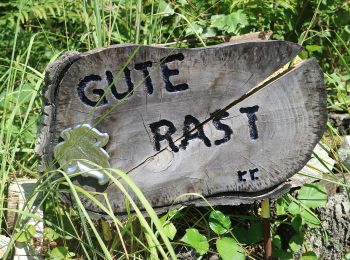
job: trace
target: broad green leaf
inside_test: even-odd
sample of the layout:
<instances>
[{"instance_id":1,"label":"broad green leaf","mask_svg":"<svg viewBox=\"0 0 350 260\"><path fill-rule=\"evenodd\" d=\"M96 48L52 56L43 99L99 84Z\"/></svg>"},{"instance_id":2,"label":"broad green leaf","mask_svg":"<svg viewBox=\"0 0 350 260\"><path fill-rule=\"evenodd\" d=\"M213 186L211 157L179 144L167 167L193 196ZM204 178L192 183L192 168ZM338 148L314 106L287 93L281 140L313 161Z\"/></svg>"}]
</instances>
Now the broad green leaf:
<instances>
[{"instance_id":1,"label":"broad green leaf","mask_svg":"<svg viewBox=\"0 0 350 260\"><path fill-rule=\"evenodd\" d=\"M276 213L278 216L283 215L287 214L286 213L286 209L287 209L289 204L287 200L286 196L282 196L284 197L279 198L276 203Z\"/></svg>"},{"instance_id":2,"label":"broad green leaf","mask_svg":"<svg viewBox=\"0 0 350 260\"><path fill-rule=\"evenodd\" d=\"M203 31L203 30L202 26L201 26L196 23L191 23L191 26L188 26L185 32L186 33L185 36L194 35L197 33L197 34L201 34Z\"/></svg>"},{"instance_id":3,"label":"broad green leaf","mask_svg":"<svg viewBox=\"0 0 350 260\"><path fill-rule=\"evenodd\" d=\"M175 236L177 232L177 230L173 223L169 220L176 218L179 214L180 213L179 209L175 209L170 211L169 211L164 215L160 218L160 223L162 224L165 235L172 240Z\"/></svg>"},{"instance_id":4,"label":"broad green leaf","mask_svg":"<svg viewBox=\"0 0 350 260\"><path fill-rule=\"evenodd\" d=\"M246 234L247 233L247 229L243 228L244 227L237 226L232 229L232 232L235 237L239 242L239 243L244 244L249 244L249 239L247 239Z\"/></svg>"},{"instance_id":5,"label":"broad green leaf","mask_svg":"<svg viewBox=\"0 0 350 260\"><path fill-rule=\"evenodd\" d=\"M24 231L19 235L19 236L16 241L20 243L25 243L30 241L31 237L27 235L29 234L28 233Z\"/></svg>"},{"instance_id":6,"label":"broad green leaf","mask_svg":"<svg viewBox=\"0 0 350 260\"><path fill-rule=\"evenodd\" d=\"M36 227L33 225L28 225L27 230L28 234L33 237L36 233Z\"/></svg>"},{"instance_id":7,"label":"broad green leaf","mask_svg":"<svg viewBox=\"0 0 350 260\"><path fill-rule=\"evenodd\" d=\"M312 53L312 52L316 52L316 51L321 53L322 51L322 46L316 45L307 45L306 48L308 51Z\"/></svg>"},{"instance_id":8,"label":"broad green leaf","mask_svg":"<svg viewBox=\"0 0 350 260\"><path fill-rule=\"evenodd\" d=\"M296 215L295 216L291 221L291 224L294 230L298 232L301 231L302 225L302 217L298 214Z\"/></svg>"},{"instance_id":9,"label":"broad green leaf","mask_svg":"<svg viewBox=\"0 0 350 260\"><path fill-rule=\"evenodd\" d=\"M246 15L240 10L237 11L232 13L228 15L215 15L211 16L211 27L215 27L221 30L225 31L229 33L238 33L238 28L242 28L248 25L248 20Z\"/></svg>"},{"instance_id":10,"label":"broad green leaf","mask_svg":"<svg viewBox=\"0 0 350 260\"><path fill-rule=\"evenodd\" d=\"M231 18L231 16L229 15L225 17L225 31L227 31L229 33L237 33L238 24L236 19Z\"/></svg>"},{"instance_id":11,"label":"broad green leaf","mask_svg":"<svg viewBox=\"0 0 350 260\"><path fill-rule=\"evenodd\" d=\"M272 244L275 248L280 249L281 249L282 243L281 239L279 235L275 235L272 240Z\"/></svg>"},{"instance_id":12,"label":"broad green leaf","mask_svg":"<svg viewBox=\"0 0 350 260\"><path fill-rule=\"evenodd\" d=\"M291 213L293 216L300 215L301 210L303 209L302 205L299 204L301 203L296 203L294 200L288 207L287 211Z\"/></svg>"},{"instance_id":13,"label":"broad green leaf","mask_svg":"<svg viewBox=\"0 0 350 260\"><path fill-rule=\"evenodd\" d=\"M178 208L180 209L175 209L168 211L166 215L167 215L169 219L172 218L170 219L175 219L181 217L181 209L183 208Z\"/></svg>"},{"instance_id":14,"label":"broad green leaf","mask_svg":"<svg viewBox=\"0 0 350 260\"><path fill-rule=\"evenodd\" d=\"M301 256L301 260L318 260L318 259L315 253L313 252L306 252Z\"/></svg>"},{"instance_id":15,"label":"broad green leaf","mask_svg":"<svg viewBox=\"0 0 350 260\"><path fill-rule=\"evenodd\" d=\"M313 208L325 206L327 202L327 193L326 188L318 184L306 184L302 186L302 187L299 191L297 197L297 199L301 202L306 206L310 208Z\"/></svg>"},{"instance_id":16,"label":"broad green leaf","mask_svg":"<svg viewBox=\"0 0 350 260\"><path fill-rule=\"evenodd\" d=\"M297 252L301 249L304 239L303 233L299 233L295 235L290 239L289 244L290 249L294 252Z\"/></svg>"},{"instance_id":17,"label":"broad green leaf","mask_svg":"<svg viewBox=\"0 0 350 260\"><path fill-rule=\"evenodd\" d=\"M212 37L216 36L216 32L215 29L214 29L210 27L207 28L206 27L204 31L201 35L201 37L206 38Z\"/></svg>"},{"instance_id":18,"label":"broad green leaf","mask_svg":"<svg viewBox=\"0 0 350 260\"><path fill-rule=\"evenodd\" d=\"M48 239L49 241L53 241L61 237L61 235L59 234L54 230L48 227L45 227L44 230L44 235L45 239Z\"/></svg>"},{"instance_id":19,"label":"broad green leaf","mask_svg":"<svg viewBox=\"0 0 350 260\"><path fill-rule=\"evenodd\" d=\"M172 240L175 236L177 232L177 230L173 223L172 222L168 222L164 225L163 226L163 230L166 236Z\"/></svg>"},{"instance_id":20,"label":"broad green leaf","mask_svg":"<svg viewBox=\"0 0 350 260\"><path fill-rule=\"evenodd\" d=\"M160 0L159 3L159 5L158 10L159 10L158 14L160 14L164 16L169 16L174 14L175 13L173 9L170 4L164 1L165 0Z\"/></svg>"},{"instance_id":21,"label":"broad green leaf","mask_svg":"<svg viewBox=\"0 0 350 260\"><path fill-rule=\"evenodd\" d=\"M226 17L227 16L220 14L222 15L215 15L211 16L211 26L214 27L218 28L220 30L224 30L226 26L225 16Z\"/></svg>"},{"instance_id":22,"label":"broad green leaf","mask_svg":"<svg viewBox=\"0 0 350 260\"><path fill-rule=\"evenodd\" d=\"M238 260L242 259L243 260L245 259L245 255L244 250L241 245L240 245L232 238L226 237L222 237L217 240L216 243L217 250L220 256L223 260Z\"/></svg>"},{"instance_id":23,"label":"broad green leaf","mask_svg":"<svg viewBox=\"0 0 350 260\"><path fill-rule=\"evenodd\" d=\"M321 226L321 222L320 221L315 215L310 212L305 208L301 205L293 201L290 205L289 204L288 210L293 216L300 215L303 221L307 224L315 227L319 227Z\"/></svg>"},{"instance_id":24,"label":"broad green leaf","mask_svg":"<svg viewBox=\"0 0 350 260\"><path fill-rule=\"evenodd\" d=\"M204 235L200 234L198 230L194 228L189 228L191 229L186 229L186 233L181 239L181 241L191 246L192 247L201 255L205 254L209 249L209 244L206 237Z\"/></svg>"},{"instance_id":25,"label":"broad green leaf","mask_svg":"<svg viewBox=\"0 0 350 260\"><path fill-rule=\"evenodd\" d=\"M59 246L61 247L57 247L51 250L49 254L49 259L56 260L67 259L71 259L71 257L75 256L75 254L69 251L67 247Z\"/></svg>"},{"instance_id":26,"label":"broad green leaf","mask_svg":"<svg viewBox=\"0 0 350 260\"><path fill-rule=\"evenodd\" d=\"M251 225L251 226L248 230L246 234L248 239L250 243L251 244L256 243L262 240L263 240L263 227L261 222L256 222Z\"/></svg>"},{"instance_id":27,"label":"broad green leaf","mask_svg":"<svg viewBox=\"0 0 350 260\"><path fill-rule=\"evenodd\" d=\"M229 33L237 33L237 31L238 27L242 28L248 25L248 21L247 16L241 11L243 10L239 10L237 11L232 13L227 16L226 23L227 26L226 31Z\"/></svg>"},{"instance_id":28,"label":"broad green leaf","mask_svg":"<svg viewBox=\"0 0 350 260\"><path fill-rule=\"evenodd\" d=\"M225 233L230 229L231 225L231 221L229 217L225 215L220 211L216 210L213 210L210 214L209 221L209 225L210 227L215 233L220 235Z\"/></svg>"},{"instance_id":29,"label":"broad green leaf","mask_svg":"<svg viewBox=\"0 0 350 260\"><path fill-rule=\"evenodd\" d=\"M309 225L310 226L317 227L321 227L321 223L319 219L318 219L316 215L309 212L304 209L303 209L300 214L305 223Z\"/></svg>"},{"instance_id":30,"label":"broad green leaf","mask_svg":"<svg viewBox=\"0 0 350 260\"><path fill-rule=\"evenodd\" d=\"M247 245L256 243L262 240L263 240L263 231L262 224L259 222L254 222L249 229L247 229L240 227L236 227L233 229L233 233L237 240L242 244L247 244Z\"/></svg>"},{"instance_id":31,"label":"broad green leaf","mask_svg":"<svg viewBox=\"0 0 350 260\"><path fill-rule=\"evenodd\" d=\"M22 243L29 243L34 235L36 234L36 227L32 225L28 225L23 231L18 231L21 232L19 236L16 241Z\"/></svg>"}]
</instances>

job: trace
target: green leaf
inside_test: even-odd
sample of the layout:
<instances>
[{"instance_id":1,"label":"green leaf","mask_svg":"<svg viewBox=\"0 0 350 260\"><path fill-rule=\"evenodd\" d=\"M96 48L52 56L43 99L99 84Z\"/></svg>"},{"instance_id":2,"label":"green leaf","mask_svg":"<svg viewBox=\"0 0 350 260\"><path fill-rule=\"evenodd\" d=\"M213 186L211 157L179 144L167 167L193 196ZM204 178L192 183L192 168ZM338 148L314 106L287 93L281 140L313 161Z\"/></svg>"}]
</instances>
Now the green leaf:
<instances>
[{"instance_id":1,"label":"green leaf","mask_svg":"<svg viewBox=\"0 0 350 260\"><path fill-rule=\"evenodd\" d=\"M312 53L313 52L317 52L321 53L322 51L322 46L316 45L307 45L306 48L306 50Z\"/></svg>"},{"instance_id":2,"label":"green leaf","mask_svg":"<svg viewBox=\"0 0 350 260\"><path fill-rule=\"evenodd\" d=\"M326 188L322 186L317 184L306 184L302 186L302 187L299 191L297 197L297 199L301 202L306 206L310 208L313 208L325 206L327 202L327 193Z\"/></svg>"},{"instance_id":3,"label":"green leaf","mask_svg":"<svg viewBox=\"0 0 350 260\"><path fill-rule=\"evenodd\" d=\"M291 224L294 230L298 232L301 231L302 225L302 217L298 214L291 220Z\"/></svg>"},{"instance_id":4,"label":"green leaf","mask_svg":"<svg viewBox=\"0 0 350 260\"><path fill-rule=\"evenodd\" d=\"M28 225L27 230L28 234L32 237L36 234L36 227L33 225Z\"/></svg>"},{"instance_id":5,"label":"green leaf","mask_svg":"<svg viewBox=\"0 0 350 260\"><path fill-rule=\"evenodd\" d=\"M16 241L22 243L29 243L33 237L36 233L36 227L32 225L28 225L24 230L18 232L21 232L19 236Z\"/></svg>"},{"instance_id":6,"label":"green leaf","mask_svg":"<svg viewBox=\"0 0 350 260\"><path fill-rule=\"evenodd\" d=\"M281 249L282 245L282 243L281 239L279 235L275 235L272 240L272 244L275 248L280 249Z\"/></svg>"},{"instance_id":7,"label":"green leaf","mask_svg":"<svg viewBox=\"0 0 350 260\"><path fill-rule=\"evenodd\" d=\"M175 219L179 214L180 216L180 210L176 209L168 211L165 215L163 215L160 219L160 223L162 224L165 235L172 240L175 236L177 232L177 230L173 223L169 220L171 219Z\"/></svg>"},{"instance_id":8,"label":"green leaf","mask_svg":"<svg viewBox=\"0 0 350 260\"><path fill-rule=\"evenodd\" d=\"M30 238L24 230L19 236L16 241L20 243L24 243L29 242Z\"/></svg>"},{"instance_id":9,"label":"green leaf","mask_svg":"<svg viewBox=\"0 0 350 260\"><path fill-rule=\"evenodd\" d=\"M317 227L321 227L321 223L319 219L313 214L309 212L304 209L303 209L300 214L302 218L305 222L307 224L310 226Z\"/></svg>"},{"instance_id":10,"label":"green leaf","mask_svg":"<svg viewBox=\"0 0 350 260\"><path fill-rule=\"evenodd\" d=\"M225 17L227 16L220 14L222 15L215 15L211 16L211 26L214 27L218 28L220 30L224 30L226 26Z\"/></svg>"},{"instance_id":11,"label":"green leaf","mask_svg":"<svg viewBox=\"0 0 350 260\"><path fill-rule=\"evenodd\" d=\"M161 224L165 224L167 221L168 220L176 218L176 215L180 215L180 211L178 209L175 209L168 211L166 214L161 217L160 217L159 221L160 219Z\"/></svg>"},{"instance_id":12,"label":"green leaf","mask_svg":"<svg viewBox=\"0 0 350 260\"><path fill-rule=\"evenodd\" d=\"M276 207L276 213L278 216L283 215L287 214L286 213L286 208L287 210L289 203L290 205L290 202L286 196L284 196L282 197L277 200Z\"/></svg>"},{"instance_id":13,"label":"green leaf","mask_svg":"<svg viewBox=\"0 0 350 260\"><path fill-rule=\"evenodd\" d=\"M213 210L210 214L209 221L209 225L210 227L215 233L220 235L226 233L230 229L231 225L231 221L229 217L225 215L220 211L216 210Z\"/></svg>"},{"instance_id":14,"label":"green leaf","mask_svg":"<svg viewBox=\"0 0 350 260\"><path fill-rule=\"evenodd\" d=\"M229 33L238 33L238 29L246 26L249 24L248 21L246 14L243 13L241 9L237 11L232 13L228 15L215 15L211 16L211 27L215 27L219 29L220 30L225 31Z\"/></svg>"},{"instance_id":15,"label":"green leaf","mask_svg":"<svg viewBox=\"0 0 350 260\"><path fill-rule=\"evenodd\" d=\"M209 249L209 244L206 237L204 235L200 234L198 230L194 228L189 228L191 229L186 229L186 233L181 239L181 241L191 246L192 247L201 255L205 254Z\"/></svg>"},{"instance_id":16,"label":"green leaf","mask_svg":"<svg viewBox=\"0 0 350 260\"><path fill-rule=\"evenodd\" d=\"M44 230L44 235L45 239L47 239L51 241L53 241L61 237L61 235L59 234L54 230L48 227L45 227Z\"/></svg>"},{"instance_id":17,"label":"green leaf","mask_svg":"<svg viewBox=\"0 0 350 260\"><path fill-rule=\"evenodd\" d=\"M289 252L285 251L281 249L275 249L274 247L273 252L273 257L277 258L275 259L288 260L293 260L294 258L293 259L293 254Z\"/></svg>"},{"instance_id":18,"label":"green leaf","mask_svg":"<svg viewBox=\"0 0 350 260\"><path fill-rule=\"evenodd\" d=\"M348 253L346 253L343 260L350 260L350 252Z\"/></svg>"},{"instance_id":19,"label":"green leaf","mask_svg":"<svg viewBox=\"0 0 350 260\"><path fill-rule=\"evenodd\" d=\"M237 11L232 13L227 16L226 23L227 26L226 31L229 33L237 33L237 27L242 28L248 25L248 21L247 16L241 11L243 10L239 10Z\"/></svg>"},{"instance_id":20,"label":"green leaf","mask_svg":"<svg viewBox=\"0 0 350 260\"><path fill-rule=\"evenodd\" d=\"M303 233L299 233L295 235L290 239L289 244L290 249L294 252L297 252L301 249L304 239Z\"/></svg>"},{"instance_id":21,"label":"green leaf","mask_svg":"<svg viewBox=\"0 0 350 260\"><path fill-rule=\"evenodd\" d=\"M242 244L247 244L247 245L256 243L262 240L263 240L263 231L262 224L258 222L254 223L253 223L249 229L247 229L240 227L236 227L233 229L233 233L237 240Z\"/></svg>"},{"instance_id":22,"label":"green leaf","mask_svg":"<svg viewBox=\"0 0 350 260\"><path fill-rule=\"evenodd\" d=\"M241 245L240 245L232 238L226 237L222 237L217 240L216 243L217 250L219 254L223 260L238 260L242 259L243 260L245 259L245 255L244 250Z\"/></svg>"},{"instance_id":23,"label":"green leaf","mask_svg":"<svg viewBox=\"0 0 350 260\"><path fill-rule=\"evenodd\" d=\"M301 260L316 260L318 259L315 253L313 252L306 252L301 256Z\"/></svg>"},{"instance_id":24,"label":"green leaf","mask_svg":"<svg viewBox=\"0 0 350 260\"><path fill-rule=\"evenodd\" d=\"M238 226L233 228L232 232L234 236L239 242L239 243L244 244L249 244L249 238L248 240L246 236L247 232L247 229L246 229L242 227Z\"/></svg>"},{"instance_id":25,"label":"green leaf","mask_svg":"<svg viewBox=\"0 0 350 260\"><path fill-rule=\"evenodd\" d=\"M238 32L237 33L238 24L235 20L231 19L231 17L230 16L226 16L225 21L226 22L225 31L231 34L232 33L237 34Z\"/></svg>"},{"instance_id":26,"label":"green leaf","mask_svg":"<svg viewBox=\"0 0 350 260\"><path fill-rule=\"evenodd\" d=\"M214 29L210 27L207 28L206 27L204 31L201 35L201 37L206 38L212 37L216 36L216 32L215 29Z\"/></svg>"},{"instance_id":27,"label":"green leaf","mask_svg":"<svg viewBox=\"0 0 350 260\"><path fill-rule=\"evenodd\" d=\"M313 214L306 209L301 205L293 201L290 205L289 204L288 210L293 216L300 215L303 221L310 226L319 227L321 226L321 223L319 219Z\"/></svg>"},{"instance_id":28,"label":"green leaf","mask_svg":"<svg viewBox=\"0 0 350 260\"><path fill-rule=\"evenodd\" d=\"M185 32L186 33L185 36L194 35L197 33L197 34L201 34L203 31L203 30L202 26L201 26L196 23L191 23L191 26L188 26Z\"/></svg>"},{"instance_id":29,"label":"green leaf","mask_svg":"<svg viewBox=\"0 0 350 260\"><path fill-rule=\"evenodd\" d=\"M263 227L261 222L257 222L253 223L246 234L248 240L250 244L256 243L262 240L263 240Z\"/></svg>"},{"instance_id":30,"label":"green leaf","mask_svg":"<svg viewBox=\"0 0 350 260\"><path fill-rule=\"evenodd\" d=\"M175 13L173 9L170 4L166 3L164 0L160 0L159 3L158 10L159 10L158 14L165 16L169 16L174 14Z\"/></svg>"},{"instance_id":31,"label":"green leaf","mask_svg":"<svg viewBox=\"0 0 350 260\"><path fill-rule=\"evenodd\" d=\"M177 230L173 223L171 222L167 222L167 224L166 222L164 226L163 224L163 230L166 236L172 240L175 236L177 232Z\"/></svg>"},{"instance_id":32,"label":"green leaf","mask_svg":"<svg viewBox=\"0 0 350 260\"><path fill-rule=\"evenodd\" d=\"M75 254L69 251L67 247L59 246L61 247L57 247L51 250L49 254L50 259L55 260L67 259L71 259L71 257L75 256Z\"/></svg>"}]
</instances>

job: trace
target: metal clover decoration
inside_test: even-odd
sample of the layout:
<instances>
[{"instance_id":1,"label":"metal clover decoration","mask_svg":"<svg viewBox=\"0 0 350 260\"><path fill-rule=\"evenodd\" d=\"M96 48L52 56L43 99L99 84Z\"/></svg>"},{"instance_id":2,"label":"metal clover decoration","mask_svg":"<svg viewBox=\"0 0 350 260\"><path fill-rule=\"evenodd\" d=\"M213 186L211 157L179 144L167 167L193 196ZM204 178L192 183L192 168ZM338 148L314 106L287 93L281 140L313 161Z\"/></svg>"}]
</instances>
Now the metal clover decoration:
<instances>
[{"instance_id":1,"label":"metal clover decoration","mask_svg":"<svg viewBox=\"0 0 350 260\"><path fill-rule=\"evenodd\" d=\"M60 135L64 141L56 145L54 149L54 157L65 172L69 175L80 173L85 177L91 177L97 179L99 185L103 185L109 182L109 177L101 170L96 170L96 164L104 168L110 168L108 153L102 148L108 143L109 137L107 133L103 133L87 124L82 124L74 127L63 130Z\"/></svg>"}]
</instances>

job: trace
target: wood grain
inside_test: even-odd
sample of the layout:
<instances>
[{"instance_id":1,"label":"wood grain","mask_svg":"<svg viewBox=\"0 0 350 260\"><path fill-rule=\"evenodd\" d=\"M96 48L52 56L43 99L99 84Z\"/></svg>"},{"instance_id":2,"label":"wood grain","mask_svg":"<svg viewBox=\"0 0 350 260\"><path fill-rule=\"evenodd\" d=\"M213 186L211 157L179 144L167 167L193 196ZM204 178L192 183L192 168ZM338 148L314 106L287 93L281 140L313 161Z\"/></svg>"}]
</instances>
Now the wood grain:
<instances>
[{"instance_id":1,"label":"wood grain","mask_svg":"<svg viewBox=\"0 0 350 260\"><path fill-rule=\"evenodd\" d=\"M195 192L204 195L214 204L228 204L247 203L285 191L287 186L283 183L307 162L314 147L323 134L326 121L326 95L323 86L323 75L316 60L308 60L260 85L267 77L287 63L302 50L299 45L282 41L248 41L195 49L175 49L132 45L114 46L84 54L68 53L48 68L46 76L47 89L44 95L43 122L37 145L37 151L41 158L41 171L52 169L52 149L59 141L60 131L78 124L87 123L110 135L110 140L104 149L110 154L110 166L125 171L141 189L154 207L161 211L173 203L177 197L184 193ZM113 184L98 186L92 178L77 177L75 182L87 190L106 192L116 213L124 213L124 196ZM187 196L177 199L176 203L200 203L194 196ZM171 134L172 144L165 140L157 140L157 135L162 138L170 130L169 123L173 128ZM98 208L86 199L82 198L88 209L98 212ZM113 81L114 93L107 75L119 76ZM79 86L84 86L85 101L79 93ZM121 93L130 91L130 86L134 89L122 100ZM104 94L98 107L91 105ZM145 79L145 65L150 77Z\"/></svg>"}]
</instances>

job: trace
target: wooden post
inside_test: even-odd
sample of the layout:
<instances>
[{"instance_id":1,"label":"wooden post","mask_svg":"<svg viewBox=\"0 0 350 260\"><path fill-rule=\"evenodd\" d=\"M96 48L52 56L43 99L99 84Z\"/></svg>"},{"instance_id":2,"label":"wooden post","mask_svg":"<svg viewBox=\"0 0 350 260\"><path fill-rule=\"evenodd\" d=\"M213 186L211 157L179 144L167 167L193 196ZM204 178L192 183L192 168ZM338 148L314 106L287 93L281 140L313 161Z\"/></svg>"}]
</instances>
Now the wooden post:
<instances>
[{"instance_id":1,"label":"wooden post","mask_svg":"<svg viewBox=\"0 0 350 260\"><path fill-rule=\"evenodd\" d=\"M270 222L270 204L269 199L268 199L261 201L261 215L263 223L263 227L264 245L264 259L267 260L271 260L272 256L272 243L271 239Z\"/></svg>"}]
</instances>

